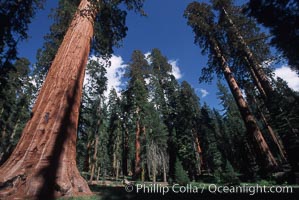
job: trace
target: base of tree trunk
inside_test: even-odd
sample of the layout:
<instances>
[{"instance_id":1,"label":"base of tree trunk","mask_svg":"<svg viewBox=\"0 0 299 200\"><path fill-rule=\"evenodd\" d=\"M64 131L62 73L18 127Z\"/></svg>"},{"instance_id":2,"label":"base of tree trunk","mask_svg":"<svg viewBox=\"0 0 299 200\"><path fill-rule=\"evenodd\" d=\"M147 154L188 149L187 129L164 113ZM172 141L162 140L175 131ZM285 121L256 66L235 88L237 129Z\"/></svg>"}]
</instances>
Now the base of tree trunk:
<instances>
[{"instance_id":1,"label":"base of tree trunk","mask_svg":"<svg viewBox=\"0 0 299 200\"><path fill-rule=\"evenodd\" d=\"M55 169L48 169L45 167L32 173L30 172L33 167L25 172L21 172L5 181L1 180L0 183L0 199L15 199L19 198L22 199L26 198L35 199L51 199L64 196L66 197L91 195L92 193L89 188L86 182L80 174L75 165L67 170L69 172L63 175L63 169L59 169L58 174ZM55 172L58 175L54 175Z\"/></svg>"}]
</instances>

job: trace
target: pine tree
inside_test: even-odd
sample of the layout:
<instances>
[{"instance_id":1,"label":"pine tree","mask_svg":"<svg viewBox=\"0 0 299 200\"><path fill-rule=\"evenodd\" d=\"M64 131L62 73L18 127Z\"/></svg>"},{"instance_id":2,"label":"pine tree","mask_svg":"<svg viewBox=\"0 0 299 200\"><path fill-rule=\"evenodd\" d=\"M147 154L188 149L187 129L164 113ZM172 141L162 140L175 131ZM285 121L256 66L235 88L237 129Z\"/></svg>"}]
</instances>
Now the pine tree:
<instances>
[{"instance_id":1,"label":"pine tree","mask_svg":"<svg viewBox=\"0 0 299 200\"><path fill-rule=\"evenodd\" d=\"M121 112L122 112L120 104L120 100L115 89L114 88L110 91L108 105L109 125L108 129L109 135L109 139L108 148L109 152L113 152L110 156L110 164L112 173L115 177L116 181L119 177L120 171L121 158L121 156L122 148L121 150L123 134L121 123L124 123L121 119Z\"/></svg>"},{"instance_id":2,"label":"pine tree","mask_svg":"<svg viewBox=\"0 0 299 200\"><path fill-rule=\"evenodd\" d=\"M144 142L144 137L146 133L145 121L146 113L146 108L148 103L147 98L148 98L148 94L144 78L147 76L149 67L147 62L144 56L141 51L135 50L132 54L131 62L129 64L127 75L130 79L128 86L128 88L125 93L127 100L127 104L129 116L133 126L135 130L135 141L134 139L135 145L134 151L135 153L134 166L134 170L133 175L136 180L140 179L142 170L143 170L142 166L143 160L142 162L141 154L144 150L142 149L145 147L140 145Z\"/></svg>"},{"instance_id":3,"label":"pine tree","mask_svg":"<svg viewBox=\"0 0 299 200\"><path fill-rule=\"evenodd\" d=\"M215 120L213 119L211 115L212 115L210 108L205 103L201 109L201 115L199 128L200 132L200 136L202 139L202 146L204 150L203 152L204 166L205 172L209 173L208 174L212 173L214 177L214 181L219 182L220 180L220 175L222 171L223 160L223 156L221 152L220 151L217 141Z\"/></svg>"},{"instance_id":4,"label":"pine tree","mask_svg":"<svg viewBox=\"0 0 299 200\"><path fill-rule=\"evenodd\" d=\"M299 126L298 121L299 117L298 112L299 114L298 106L299 102L298 97L298 93L291 90L288 86L286 82L279 78L275 81L275 90L278 94L277 97L273 103L274 111L270 113L271 120L270 123L273 124L273 128L277 131L286 151L288 161L291 166L291 173L288 174L288 182L293 183L298 182L299 160L296 152L298 152L299 148L299 139L298 134Z\"/></svg>"},{"instance_id":5,"label":"pine tree","mask_svg":"<svg viewBox=\"0 0 299 200\"><path fill-rule=\"evenodd\" d=\"M8 158L16 144L20 136L22 128L25 126L24 122L30 118L31 103L32 97L34 90L34 86L31 78L29 75L29 70L30 63L26 58L21 58L16 61L14 65L15 71L11 70L8 74L7 82L1 95L0 107L1 109L0 120L1 144L0 146L1 150L0 159L0 163L2 163Z\"/></svg>"},{"instance_id":6,"label":"pine tree","mask_svg":"<svg viewBox=\"0 0 299 200\"><path fill-rule=\"evenodd\" d=\"M163 174L163 182L167 182L167 165L168 159L167 161L168 156L167 151L167 138L168 134L166 125L163 122L161 115L157 109L155 108L153 104L149 103L146 110L145 125L147 130L146 141L146 163L149 167L148 172L152 174L152 182L156 182L158 174Z\"/></svg>"},{"instance_id":7,"label":"pine tree","mask_svg":"<svg viewBox=\"0 0 299 200\"><path fill-rule=\"evenodd\" d=\"M180 160L176 160L175 167L175 180L178 184L184 186L182 185L187 185L190 181L188 176L185 170L184 169L182 164Z\"/></svg>"},{"instance_id":8,"label":"pine tree","mask_svg":"<svg viewBox=\"0 0 299 200\"><path fill-rule=\"evenodd\" d=\"M202 153L199 141L200 141L198 134L199 134L198 126L200 118L200 112L199 99L196 95L194 91L189 84L184 80L181 85L181 89L179 95L179 104L177 108L178 116L176 127L176 140L178 152L177 151L178 155L183 163L184 167L188 172L189 176L194 178L201 173L201 164L202 158L200 154ZM198 141L198 143L195 142Z\"/></svg>"},{"instance_id":9,"label":"pine tree","mask_svg":"<svg viewBox=\"0 0 299 200\"><path fill-rule=\"evenodd\" d=\"M168 157L166 155L169 155L169 176L173 181L175 178L175 171L174 169L176 157L176 148L175 139L176 135L175 126L177 120L177 116L178 96L180 87L175 77L171 74L172 70L172 66L168 63L168 59L164 56L160 50L155 48L151 52L149 56L150 62L150 69L149 82L147 85L149 92L149 97L151 102L154 106L157 111L162 117L162 119L167 128L168 136L167 154L166 151L164 157ZM164 161L164 170L166 165L166 161ZM166 179L164 174L164 181Z\"/></svg>"},{"instance_id":10,"label":"pine tree","mask_svg":"<svg viewBox=\"0 0 299 200\"><path fill-rule=\"evenodd\" d=\"M87 66L87 82L84 88L83 95L83 99L81 108L80 113L80 127L79 135L81 140L84 139L86 144L85 143L86 150L85 157L86 159L84 164L86 165L84 170L89 172L90 176L90 181L92 181L96 172L98 163L98 158L97 154L98 150L98 146L104 141L107 140L107 136L105 137L100 137L101 133L107 131L101 131L104 127L104 122L106 117L105 114L104 97L104 92L107 88L106 68L104 68L104 64L100 63L99 59L95 60L90 60ZM100 152L105 152L104 150ZM101 140L98 139L101 138Z\"/></svg>"}]
</instances>

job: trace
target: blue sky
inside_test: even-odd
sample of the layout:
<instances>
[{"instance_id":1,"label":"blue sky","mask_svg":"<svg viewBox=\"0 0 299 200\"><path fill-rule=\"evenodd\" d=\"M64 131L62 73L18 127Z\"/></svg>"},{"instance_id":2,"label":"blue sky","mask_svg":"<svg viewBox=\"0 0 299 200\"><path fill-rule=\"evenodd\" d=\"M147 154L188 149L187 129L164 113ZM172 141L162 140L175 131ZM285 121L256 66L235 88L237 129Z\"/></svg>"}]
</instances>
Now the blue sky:
<instances>
[{"instance_id":1,"label":"blue sky","mask_svg":"<svg viewBox=\"0 0 299 200\"><path fill-rule=\"evenodd\" d=\"M210 84L199 84L198 79L202 67L206 65L207 58L201 55L201 51L199 47L194 45L194 35L190 27L186 25L186 20L183 16L183 13L188 4L194 0L147 0L144 5L144 9L148 16L142 17L133 12L129 12L127 18L127 25L129 29L121 47L115 50L114 57L115 65L113 69L107 70L113 73L124 68L126 63L130 60L131 53L136 49L140 50L145 53L149 52L154 48L159 48L168 59L179 68L182 76L178 81L186 80L190 83L197 93L201 100L201 103L206 102L213 107L220 108L218 99L216 97L217 88L215 86L216 80ZM29 58L34 64L36 55L36 50L42 46L43 42L43 36L47 33L52 22L48 17L52 8L56 7L58 1L52 0L47 0L44 10L38 12L31 24L29 30L30 39L21 43L19 47L19 56L23 56ZM299 82L299 78L289 73L287 77L292 83ZM114 84L119 81L118 76L111 79ZM280 71L283 75L287 69ZM240 0L236 3L244 2Z\"/></svg>"}]
</instances>

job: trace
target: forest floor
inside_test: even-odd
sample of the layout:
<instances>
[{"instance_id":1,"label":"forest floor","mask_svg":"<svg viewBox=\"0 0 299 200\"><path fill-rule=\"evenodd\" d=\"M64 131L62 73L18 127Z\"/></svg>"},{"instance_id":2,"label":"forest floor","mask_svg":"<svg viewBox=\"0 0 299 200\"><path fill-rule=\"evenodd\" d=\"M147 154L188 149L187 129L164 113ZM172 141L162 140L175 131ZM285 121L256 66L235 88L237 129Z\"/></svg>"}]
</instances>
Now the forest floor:
<instances>
[{"instance_id":1,"label":"forest floor","mask_svg":"<svg viewBox=\"0 0 299 200\"><path fill-rule=\"evenodd\" d=\"M138 199L142 199L140 200L149 199L153 200L160 199L201 199L248 199L246 198L255 199L284 199L297 200L299 192L299 185L292 186L293 190L291 193L282 192L278 193L264 192L258 192L253 194L252 192L248 191L245 193L223 193L225 192L217 193L213 193L208 189L211 184L207 183L194 183L199 188L204 187L203 191L200 189L194 193L194 190L185 187L186 191L176 193L172 190L172 186L167 186L167 184L163 182L158 182L154 184L159 186L154 188L151 182L143 183L138 183L147 186L152 186L148 188L141 189L137 192L136 186L133 186L133 188L127 187L121 182L105 181L101 181L97 183L93 182L90 186L90 188L95 195L90 196L82 197L60 198L59 200L115 200ZM163 194L163 188L167 188L165 187L169 188L169 191ZM257 184L253 184L241 183L250 186L254 186ZM176 187L178 188L174 191L179 191L180 187ZM266 186L268 188L272 186ZM152 187L152 190L148 189Z\"/></svg>"}]
</instances>

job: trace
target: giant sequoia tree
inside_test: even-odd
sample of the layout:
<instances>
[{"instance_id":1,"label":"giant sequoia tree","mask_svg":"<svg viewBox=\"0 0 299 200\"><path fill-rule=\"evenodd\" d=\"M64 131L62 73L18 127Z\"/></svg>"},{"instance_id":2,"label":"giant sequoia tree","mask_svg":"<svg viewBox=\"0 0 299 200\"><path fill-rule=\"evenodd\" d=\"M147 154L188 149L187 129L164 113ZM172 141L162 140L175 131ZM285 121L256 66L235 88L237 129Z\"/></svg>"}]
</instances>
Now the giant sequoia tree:
<instances>
[{"instance_id":1,"label":"giant sequoia tree","mask_svg":"<svg viewBox=\"0 0 299 200\"><path fill-rule=\"evenodd\" d=\"M261 121L268 127L269 137L271 141L277 144L276 146L280 146L275 138L275 134L270 125L271 124L277 131L281 138L286 150L287 158L283 159L285 163L288 160L292 167L292 170L296 175L299 168L298 157L293 153L298 151L298 135L296 130L298 127L296 122L291 119L299 118L297 115L291 112L291 110L296 110L296 101L289 102L289 108L287 112L280 106L287 102L286 98L275 90L275 83L271 74L271 69L262 67L262 63L269 59L269 48L266 44L255 22L244 15L237 7L233 5L231 0L212 0L215 10L219 11L220 22L218 24L222 27L228 41L225 44L230 47L230 55L233 59L233 63L237 63L236 69L243 72L246 67L252 78L245 80L241 78L243 83L253 80L254 84L258 90L265 106L262 106L259 112L263 119ZM280 7L282 17L289 14L288 23L293 24L295 23L296 12L290 12L298 6L298 3L293 2L289 2L289 6L285 3L289 1L271 3L268 1L264 1L261 3L251 1L252 5L263 5L265 9L275 5L276 8ZM284 38L278 39L285 44L289 43L282 39L294 38L293 39L295 45L297 40L292 27L288 35L284 35ZM245 90L249 89L248 85L253 85L248 83L246 87L242 86ZM277 35L273 38L276 40L283 35ZM284 153L281 151L280 156L284 158ZM265 113L270 113L270 117L266 117ZM294 54L292 58L293 63L296 56ZM289 13L285 13L284 10L289 10ZM288 167L283 171L288 171ZM287 45L283 47L290 48Z\"/></svg>"},{"instance_id":2,"label":"giant sequoia tree","mask_svg":"<svg viewBox=\"0 0 299 200\"><path fill-rule=\"evenodd\" d=\"M118 6L121 2L125 2L129 9L134 8L140 10L143 0L125 1L94 1L82 0L74 17L66 33L45 80L32 111L31 118L26 125L23 131L22 136L17 146L11 156L0 168L0 173L1 197L23 197L25 196L43 198L50 198L63 195L70 196L84 194L91 194L90 190L85 180L80 175L76 165L76 137L79 111L85 68L87 62L95 26L103 34L95 34L97 52L107 55L112 52L112 46L118 41L125 36L126 28L124 24L125 11L121 11Z\"/></svg>"},{"instance_id":3,"label":"giant sequoia tree","mask_svg":"<svg viewBox=\"0 0 299 200\"><path fill-rule=\"evenodd\" d=\"M217 26L217 25L214 21L215 16L211 10L211 6L204 3L199 3L196 2L189 4L185 12L185 16L188 20L188 24L192 27L193 31L195 34L195 43L199 44L204 50L209 52L210 61L209 63L209 67L204 69L204 75L209 76L215 69L219 74L223 74L227 82L237 104L246 127L248 135L255 147L256 154L259 155L261 164L266 168L274 170L273 169L277 168L277 163L270 150L262 134L254 117L250 111L247 103L244 98L232 71L228 64L229 62L226 56L226 53L222 44L223 37Z\"/></svg>"},{"instance_id":4,"label":"giant sequoia tree","mask_svg":"<svg viewBox=\"0 0 299 200\"><path fill-rule=\"evenodd\" d=\"M148 112L148 103L147 99L148 97L148 93L146 87L146 83L144 79L149 71L149 66L144 56L141 51L135 50L132 54L131 63L130 61L128 72L128 76L130 80L128 88L125 92L126 97L128 101L127 104L128 108L128 112L130 113L132 124L135 129L135 155L133 171L133 175L136 180L140 179L142 171L144 170L142 157L144 157L141 152L144 152L144 145L143 145L146 133L146 126L145 119Z\"/></svg>"}]
</instances>

